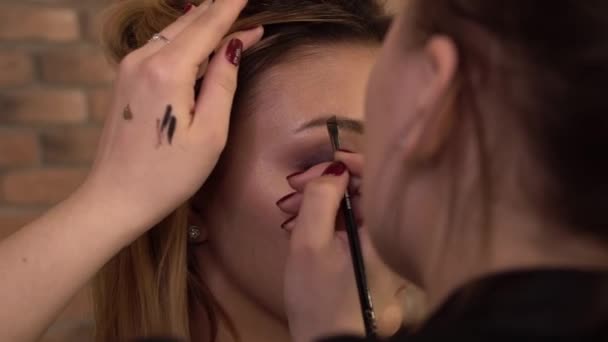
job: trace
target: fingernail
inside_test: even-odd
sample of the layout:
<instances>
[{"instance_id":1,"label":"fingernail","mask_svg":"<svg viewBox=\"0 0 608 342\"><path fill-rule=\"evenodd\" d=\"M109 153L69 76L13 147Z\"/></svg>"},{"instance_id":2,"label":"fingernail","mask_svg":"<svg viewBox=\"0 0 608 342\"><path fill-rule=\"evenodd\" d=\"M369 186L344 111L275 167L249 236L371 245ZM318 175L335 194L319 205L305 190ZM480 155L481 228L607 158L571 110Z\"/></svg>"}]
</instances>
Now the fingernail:
<instances>
[{"instance_id":1,"label":"fingernail","mask_svg":"<svg viewBox=\"0 0 608 342\"><path fill-rule=\"evenodd\" d=\"M295 228L295 225L297 216L293 216L282 224L281 227L284 230L290 232Z\"/></svg>"},{"instance_id":2,"label":"fingernail","mask_svg":"<svg viewBox=\"0 0 608 342\"><path fill-rule=\"evenodd\" d=\"M229 62L236 66L239 66L241 60L243 48L243 43L240 39L234 38L229 43L228 48L227 46L226 56Z\"/></svg>"},{"instance_id":3,"label":"fingernail","mask_svg":"<svg viewBox=\"0 0 608 342\"><path fill-rule=\"evenodd\" d=\"M191 2L187 2L184 6L183 11L184 14L188 13L193 7L193 4Z\"/></svg>"},{"instance_id":4,"label":"fingernail","mask_svg":"<svg viewBox=\"0 0 608 342\"><path fill-rule=\"evenodd\" d=\"M353 151L345 149L338 149L339 152L349 153L353 154L351 153L355 153Z\"/></svg>"},{"instance_id":5,"label":"fingernail","mask_svg":"<svg viewBox=\"0 0 608 342\"><path fill-rule=\"evenodd\" d=\"M344 163L340 162L334 162L324 171L323 176L327 175L338 176L342 175L347 169L346 165Z\"/></svg>"},{"instance_id":6,"label":"fingernail","mask_svg":"<svg viewBox=\"0 0 608 342\"><path fill-rule=\"evenodd\" d=\"M298 176L304 173L304 171L300 171L295 173L294 173L286 177L287 180L289 180L294 177Z\"/></svg>"},{"instance_id":7,"label":"fingernail","mask_svg":"<svg viewBox=\"0 0 608 342\"><path fill-rule=\"evenodd\" d=\"M279 206L286 201L294 196L298 192L294 192L290 194L285 196L276 202L276 205Z\"/></svg>"}]
</instances>

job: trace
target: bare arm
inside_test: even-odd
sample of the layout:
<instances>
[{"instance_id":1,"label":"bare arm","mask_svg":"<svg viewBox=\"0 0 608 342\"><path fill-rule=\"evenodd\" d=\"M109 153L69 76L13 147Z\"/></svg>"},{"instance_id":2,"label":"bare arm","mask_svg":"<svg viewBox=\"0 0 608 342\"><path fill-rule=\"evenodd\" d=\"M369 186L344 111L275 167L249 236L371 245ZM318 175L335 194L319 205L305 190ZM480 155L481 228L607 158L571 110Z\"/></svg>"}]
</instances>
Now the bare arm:
<instances>
[{"instance_id":1,"label":"bare arm","mask_svg":"<svg viewBox=\"0 0 608 342\"><path fill-rule=\"evenodd\" d=\"M263 33L262 27L238 32L222 43L224 37L245 5L247 0L226 0L214 3L207 0L161 31L163 39L155 39L127 56L121 64L110 114L107 119L93 170L84 185L71 196L38 220L0 242L0 341L32 341L39 337L76 292L114 255L153 226L196 192L212 171L226 143L229 120L237 79L237 71L242 51L259 41ZM200 94L194 94L194 86L201 64L221 45L208 64ZM169 49L165 40L171 40Z\"/></svg>"},{"instance_id":2,"label":"bare arm","mask_svg":"<svg viewBox=\"0 0 608 342\"><path fill-rule=\"evenodd\" d=\"M96 198L94 193L83 188L41 218L0 242L0 306L0 341L32 341L40 337L71 298L94 274L108 260L122 248L135 239L142 228L137 226L127 208L118 204L116 198Z\"/></svg>"}]
</instances>

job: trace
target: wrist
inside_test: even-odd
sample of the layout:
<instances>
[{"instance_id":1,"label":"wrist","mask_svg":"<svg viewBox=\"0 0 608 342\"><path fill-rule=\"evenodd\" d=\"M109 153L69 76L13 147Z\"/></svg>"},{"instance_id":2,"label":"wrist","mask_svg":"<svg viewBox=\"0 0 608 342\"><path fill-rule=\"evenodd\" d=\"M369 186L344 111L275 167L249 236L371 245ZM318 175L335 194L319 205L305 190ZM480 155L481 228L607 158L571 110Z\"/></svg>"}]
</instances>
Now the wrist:
<instances>
[{"instance_id":1,"label":"wrist","mask_svg":"<svg viewBox=\"0 0 608 342\"><path fill-rule=\"evenodd\" d=\"M155 224L146 218L146 214L143 205L137 206L135 201L131 200L127 191L116 184L106 182L102 182L95 178L90 176L85 180L66 202L77 212L86 213L90 220L96 220L103 221L105 227L109 230L119 233L126 244L134 240Z\"/></svg>"}]
</instances>

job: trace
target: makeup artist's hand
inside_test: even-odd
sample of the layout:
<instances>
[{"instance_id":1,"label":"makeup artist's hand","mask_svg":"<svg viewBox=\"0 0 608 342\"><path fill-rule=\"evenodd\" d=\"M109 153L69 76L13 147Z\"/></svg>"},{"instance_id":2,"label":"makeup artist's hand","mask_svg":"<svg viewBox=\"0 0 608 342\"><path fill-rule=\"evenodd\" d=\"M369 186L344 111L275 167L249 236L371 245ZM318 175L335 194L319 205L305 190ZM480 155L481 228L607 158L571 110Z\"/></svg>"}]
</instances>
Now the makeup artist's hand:
<instances>
[{"instance_id":1,"label":"makeup artist's hand","mask_svg":"<svg viewBox=\"0 0 608 342\"><path fill-rule=\"evenodd\" d=\"M289 232L295 227L297 217L299 213L304 195L304 191L308 183L323 175L324 170L332 163L327 162L315 165L306 171L289 176L287 179L290 186L295 191L277 202L277 206L285 213L289 215L289 218L282 227ZM351 195L351 199L358 225L365 225L360 203L361 197L361 174L363 167L363 157L361 154L346 152L336 152L334 157L336 161L341 161L346 165L350 175L349 179L348 188Z\"/></svg>"},{"instance_id":2,"label":"makeup artist's hand","mask_svg":"<svg viewBox=\"0 0 608 342\"><path fill-rule=\"evenodd\" d=\"M295 341L310 341L320 337L339 334L349 334L363 335L364 331L356 285L347 238L344 232L336 233L336 217L340 218L338 210L343 195L349 183L353 184L344 168L343 164L333 164L326 170L327 175L319 177L328 164L316 166L304 173L289 178L290 185L301 192L279 205L284 211L299 215L293 222L286 227L291 233L291 249L287 264L285 283L285 294L290 330ZM402 295L405 282L387 269L373 249L363 228L360 234L369 285L373 296L380 336L390 336L401 326L405 308ZM361 155L337 153L337 159L344 160L357 172L361 171L362 159ZM356 184L350 188L353 193L357 191Z\"/></svg>"},{"instance_id":3,"label":"makeup artist's hand","mask_svg":"<svg viewBox=\"0 0 608 342\"><path fill-rule=\"evenodd\" d=\"M247 1L243 0L225 0L213 2L208 0L190 11L162 31L158 39L154 39L125 57L120 66L113 101L94 167L85 187L104 194L108 198L118 199L123 206L127 206L141 229L149 228L199 189L213 169L226 143L231 109L237 81L237 71L242 52L259 40L264 32L261 27L236 33L226 39L225 36ZM199 95L194 92L196 80L204 71L204 79Z\"/></svg>"}]
</instances>

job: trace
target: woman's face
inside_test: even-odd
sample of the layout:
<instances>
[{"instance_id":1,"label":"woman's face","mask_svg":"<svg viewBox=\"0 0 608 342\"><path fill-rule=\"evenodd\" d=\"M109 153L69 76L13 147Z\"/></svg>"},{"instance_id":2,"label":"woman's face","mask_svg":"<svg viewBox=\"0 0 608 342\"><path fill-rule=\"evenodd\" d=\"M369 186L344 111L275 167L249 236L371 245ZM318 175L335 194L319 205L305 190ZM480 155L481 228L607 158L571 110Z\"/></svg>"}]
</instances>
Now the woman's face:
<instances>
[{"instance_id":1,"label":"woman's face","mask_svg":"<svg viewBox=\"0 0 608 342\"><path fill-rule=\"evenodd\" d=\"M263 74L249 94L252 98L251 105L241 110L234 123L213 193L203 195L208 198L202 218L209 232L209 241L201 249L199 257L207 273L211 268L213 275L207 275L205 280L214 289L214 282L237 289L233 291L278 317L284 319L283 298L283 275L290 235L280 228L282 223L290 218L275 205L278 200L294 191L288 184L286 177L334 159L325 123L333 115L350 122L342 131L343 148L357 152L361 151L365 88L377 51L377 47L360 45L340 45L311 48L296 53L297 58L287 58L288 62L276 66ZM395 288L402 284L395 276L387 271L387 277L395 277Z\"/></svg>"}]
</instances>

